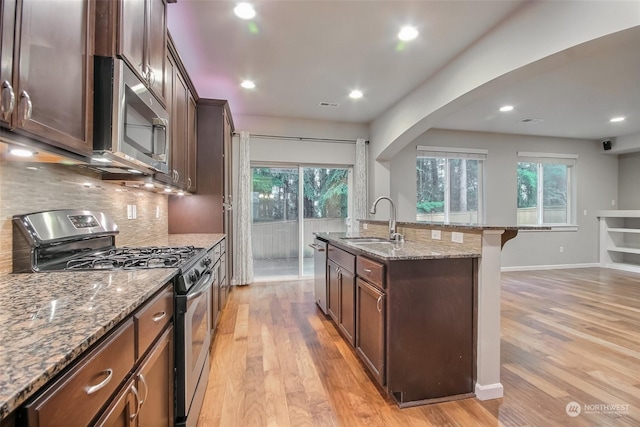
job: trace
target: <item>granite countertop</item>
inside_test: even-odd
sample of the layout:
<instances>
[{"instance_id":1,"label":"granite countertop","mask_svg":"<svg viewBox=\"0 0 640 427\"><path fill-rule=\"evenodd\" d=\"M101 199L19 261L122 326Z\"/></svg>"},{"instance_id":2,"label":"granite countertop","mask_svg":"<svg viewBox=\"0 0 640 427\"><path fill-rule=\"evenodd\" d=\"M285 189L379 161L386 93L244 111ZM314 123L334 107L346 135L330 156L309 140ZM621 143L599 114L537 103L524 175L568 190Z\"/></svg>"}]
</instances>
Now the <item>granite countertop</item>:
<instances>
[{"instance_id":1,"label":"granite countertop","mask_svg":"<svg viewBox=\"0 0 640 427\"><path fill-rule=\"evenodd\" d=\"M374 242L368 243L358 242L359 234L349 233L332 232L330 233L315 233L317 237L347 248L351 248L359 251L369 256L382 260L409 260L432 259L459 258L476 258L482 255L478 252L471 251L465 248L457 248L453 246L440 243L436 244L431 243L406 241L402 243L390 243Z\"/></svg>"},{"instance_id":2,"label":"granite countertop","mask_svg":"<svg viewBox=\"0 0 640 427\"><path fill-rule=\"evenodd\" d=\"M483 230L509 230L513 231L528 230L550 230L551 226L535 226L501 225L479 224L451 223L420 221L407 222L397 221L396 225L399 226L422 227L445 229L472 230L482 231ZM359 221L364 223L388 224L388 220L371 220L368 219Z\"/></svg>"},{"instance_id":3,"label":"granite countertop","mask_svg":"<svg viewBox=\"0 0 640 427\"><path fill-rule=\"evenodd\" d=\"M162 288L177 274L178 268L157 268L137 270L64 272L0 275L0 364L0 421L4 418L109 331ZM171 235L151 240L144 246L157 245L167 246L190 245L210 249L223 238L225 234L191 234L187 235Z\"/></svg>"}]
</instances>

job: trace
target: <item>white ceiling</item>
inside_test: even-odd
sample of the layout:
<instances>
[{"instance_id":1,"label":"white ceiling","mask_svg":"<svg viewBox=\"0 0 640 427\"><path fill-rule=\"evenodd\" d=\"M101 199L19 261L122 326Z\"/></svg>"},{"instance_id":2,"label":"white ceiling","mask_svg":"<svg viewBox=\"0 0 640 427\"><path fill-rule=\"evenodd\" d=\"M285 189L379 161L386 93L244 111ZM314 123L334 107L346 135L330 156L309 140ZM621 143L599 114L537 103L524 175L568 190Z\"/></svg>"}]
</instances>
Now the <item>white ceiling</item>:
<instances>
[{"instance_id":1,"label":"white ceiling","mask_svg":"<svg viewBox=\"0 0 640 427\"><path fill-rule=\"evenodd\" d=\"M526 2L521 0L429 1L331 1L325 0L253 1L258 16L251 22L240 20L233 13L234 1L179 0L168 6L169 29L200 97L228 99L233 114L271 116L367 123L377 118ZM596 139L640 132L640 28L580 46L517 71L479 89L465 100L457 100L461 108L435 125L442 128ZM396 38L399 27L410 23L420 30L419 38L402 46ZM243 79L253 79L258 87L249 91L238 86ZM365 93L361 100L351 100L347 94L356 87ZM497 114L497 108L507 102L516 107L511 113ZM607 122L613 115L625 115L628 120L615 126ZM526 124L518 123L522 118L541 118L543 122ZM319 107L319 102L340 103L340 108Z\"/></svg>"}]
</instances>

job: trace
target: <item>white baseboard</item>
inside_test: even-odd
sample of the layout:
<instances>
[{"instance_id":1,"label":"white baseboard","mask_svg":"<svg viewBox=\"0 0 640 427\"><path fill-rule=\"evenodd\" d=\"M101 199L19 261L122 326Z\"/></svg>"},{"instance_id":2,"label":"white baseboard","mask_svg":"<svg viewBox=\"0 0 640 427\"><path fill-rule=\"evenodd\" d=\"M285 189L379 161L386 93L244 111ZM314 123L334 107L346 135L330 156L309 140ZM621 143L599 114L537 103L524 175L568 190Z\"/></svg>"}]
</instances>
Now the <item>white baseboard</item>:
<instances>
[{"instance_id":1,"label":"white baseboard","mask_svg":"<svg viewBox=\"0 0 640 427\"><path fill-rule=\"evenodd\" d=\"M602 267L600 263L584 263L580 264L567 264L545 265L524 266L502 267L501 270L502 272L517 271L530 271L543 270L566 269L587 268Z\"/></svg>"},{"instance_id":2,"label":"white baseboard","mask_svg":"<svg viewBox=\"0 0 640 427\"><path fill-rule=\"evenodd\" d=\"M483 401L495 399L502 398L504 394L504 389L502 384L498 383L486 385L481 385L476 382L475 390L476 398Z\"/></svg>"}]
</instances>

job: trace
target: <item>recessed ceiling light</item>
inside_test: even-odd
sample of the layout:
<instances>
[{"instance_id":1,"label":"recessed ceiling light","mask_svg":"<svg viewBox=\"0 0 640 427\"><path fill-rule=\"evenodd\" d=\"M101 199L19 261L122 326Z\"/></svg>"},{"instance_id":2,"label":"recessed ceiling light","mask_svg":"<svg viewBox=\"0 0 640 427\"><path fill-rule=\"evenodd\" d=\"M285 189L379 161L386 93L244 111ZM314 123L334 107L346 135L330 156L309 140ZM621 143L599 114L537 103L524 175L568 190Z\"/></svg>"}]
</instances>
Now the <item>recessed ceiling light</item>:
<instances>
[{"instance_id":1,"label":"recessed ceiling light","mask_svg":"<svg viewBox=\"0 0 640 427\"><path fill-rule=\"evenodd\" d=\"M236 7L234 8L234 12L239 18L247 20L250 19L254 18L256 14L255 10L251 4L247 3L238 3Z\"/></svg>"},{"instance_id":2,"label":"recessed ceiling light","mask_svg":"<svg viewBox=\"0 0 640 427\"><path fill-rule=\"evenodd\" d=\"M500 107L499 111L504 112L508 112L513 110L514 108L514 107L510 105L506 105L501 107Z\"/></svg>"},{"instance_id":3,"label":"recessed ceiling light","mask_svg":"<svg viewBox=\"0 0 640 427\"><path fill-rule=\"evenodd\" d=\"M30 157L36 154L32 151L27 149L17 148L13 148L11 149L10 150L10 154L15 156L18 157Z\"/></svg>"},{"instance_id":4,"label":"recessed ceiling light","mask_svg":"<svg viewBox=\"0 0 640 427\"><path fill-rule=\"evenodd\" d=\"M625 120L625 117L615 117L611 119L610 118L610 122L614 123L617 122L621 122Z\"/></svg>"},{"instance_id":5,"label":"recessed ceiling light","mask_svg":"<svg viewBox=\"0 0 640 427\"><path fill-rule=\"evenodd\" d=\"M351 99L359 99L363 97L363 92L359 90L352 90L349 95Z\"/></svg>"},{"instance_id":6,"label":"recessed ceiling light","mask_svg":"<svg viewBox=\"0 0 640 427\"><path fill-rule=\"evenodd\" d=\"M402 41L409 41L414 39L419 35L418 31L415 27L411 26L403 26L398 34L398 38Z\"/></svg>"},{"instance_id":7,"label":"recessed ceiling light","mask_svg":"<svg viewBox=\"0 0 640 427\"><path fill-rule=\"evenodd\" d=\"M242 87L248 89L254 89L255 87L255 83L252 81L248 80L244 80L241 84Z\"/></svg>"}]
</instances>

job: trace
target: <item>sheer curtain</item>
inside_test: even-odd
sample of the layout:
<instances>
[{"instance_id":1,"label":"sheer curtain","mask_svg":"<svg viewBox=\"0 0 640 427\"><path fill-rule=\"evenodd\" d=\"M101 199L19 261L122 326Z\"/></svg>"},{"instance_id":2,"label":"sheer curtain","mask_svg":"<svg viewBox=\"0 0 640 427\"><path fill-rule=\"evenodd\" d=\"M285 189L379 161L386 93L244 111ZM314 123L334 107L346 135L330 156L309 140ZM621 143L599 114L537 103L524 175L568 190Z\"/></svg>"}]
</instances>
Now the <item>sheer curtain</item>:
<instances>
[{"instance_id":1,"label":"sheer curtain","mask_svg":"<svg viewBox=\"0 0 640 427\"><path fill-rule=\"evenodd\" d=\"M354 208L352 226L352 230L358 230L358 220L367 218L367 172L366 168L367 160L366 144L364 138L358 138L356 142L356 152L354 170L354 192L353 204Z\"/></svg>"},{"instance_id":2,"label":"sheer curtain","mask_svg":"<svg viewBox=\"0 0 640 427\"><path fill-rule=\"evenodd\" d=\"M254 279L251 228L251 181L250 158L250 134L247 132L240 132L239 159L239 169L238 174L239 178L238 197L237 204L238 216L237 237L236 248L235 277L237 285L243 285L250 284Z\"/></svg>"}]
</instances>

